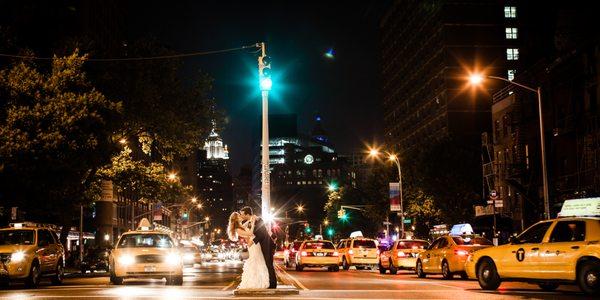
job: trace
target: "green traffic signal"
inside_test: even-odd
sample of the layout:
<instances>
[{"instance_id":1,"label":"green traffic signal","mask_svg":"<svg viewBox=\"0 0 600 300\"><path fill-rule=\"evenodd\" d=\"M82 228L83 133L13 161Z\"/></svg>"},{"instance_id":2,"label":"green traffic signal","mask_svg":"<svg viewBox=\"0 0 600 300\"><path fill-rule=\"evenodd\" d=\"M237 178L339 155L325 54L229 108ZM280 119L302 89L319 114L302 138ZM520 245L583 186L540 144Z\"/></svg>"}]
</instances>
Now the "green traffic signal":
<instances>
[{"instance_id":1,"label":"green traffic signal","mask_svg":"<svg viewBox=\"0 0 600 300\"><path fill-rule=\"evenodd\" d=\"M308 234L310 234L312 230L311 228L307 226L305 229L305 232Z\"/></svg>"},{"instance_id":2,"label":"green traffic signal","mask_svg":"<svg viewBox=\"0 0 600 300\"><path fill-rule=\"evenodd\" d=\"M329 236L333 236L334 234L334 230L333 228L329 228L327 231L327 233Z\"/></svg>"}]
</instances>

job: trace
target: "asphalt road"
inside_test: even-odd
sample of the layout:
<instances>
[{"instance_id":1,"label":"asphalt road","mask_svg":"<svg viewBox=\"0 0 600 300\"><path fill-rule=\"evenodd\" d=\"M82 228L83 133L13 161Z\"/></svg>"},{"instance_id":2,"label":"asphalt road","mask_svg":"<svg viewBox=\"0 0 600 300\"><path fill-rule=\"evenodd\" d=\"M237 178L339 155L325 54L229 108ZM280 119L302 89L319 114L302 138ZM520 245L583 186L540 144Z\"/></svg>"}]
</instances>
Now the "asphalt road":
<instances>
[{"instance_id":1,"label":"asphalt road","mask_svg":"<svg viewBox=\"0 0 600 300\"><path fill-rule=\"evenodd\" d=\"M354 270L335 272L329 272L325 270L307 269L303 272L279 269L280 275L285 281L295 284L300 290L299 296L289 296L285 298L311 299L480 299L587 299L573 286L561 286L556 292L544 292L534 285L518 283L503 283L498 291L482 291L475 280L444 280L437 276L429 276L425 279L419 279L411 272L401 272L397 275L381 275L377 270ZM233 297L233 291L242 267L240 263L229 262L209 264L199 269L187 269L183 287L164 286L164 280L126 280L123 286L110 285L106 276L88 275L82 278L78 277L67 278L62 286L52 286L45 280L39 289L26 289L20 284L13 284L8 289L0 290L0 299L225 299L229 298L252 299L264 299L264 296L246 297Z\"/></svg>"}]
</instances>

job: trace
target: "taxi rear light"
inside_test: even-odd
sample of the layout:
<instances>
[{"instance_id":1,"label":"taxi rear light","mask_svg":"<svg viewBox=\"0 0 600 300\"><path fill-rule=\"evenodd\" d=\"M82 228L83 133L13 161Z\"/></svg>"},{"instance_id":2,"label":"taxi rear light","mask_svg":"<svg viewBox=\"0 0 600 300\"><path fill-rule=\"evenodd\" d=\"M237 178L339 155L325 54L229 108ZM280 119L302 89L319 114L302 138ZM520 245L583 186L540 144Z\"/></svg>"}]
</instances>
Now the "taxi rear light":
<instances>
[{"instance_id":1,"label":"taxi rear light","mask_svg":"<svg viewBox=\"0 0 600 300\"><path fill-rule=\"evenodd\" d=\"M301 257L302 256L304 257L308 255L306 251L302 251L301 253Z\"/></svg>"},{"instance_id":2,"label":"taxi rear light","mask_svg":"<svg viewBox=\"0 0 600 300\"><path fill-rule=\"evenodd\" d=\"M397 254L398 257L406 257L407 256L406 253L405 253L401 251L400 250Z\"/></svg>"},{"instance_id":3,"label":"taxi rear light","mask_svg":"<svg viewBox=\"0 0 600 300\"><path fill-rule=\"evenodd\" d=\"M351 248L349 251L348 249L348 254L351 255L355 254L354 253L354 252Z\"/></svg>"},{"instance_id":4,"label":"taxi rear light","mask_svg":"<svg viewBox=\"0 0 600 300\"><path fill-rule=\"evenodd\" d=\"M284 255L289 255L290 251L288 250L284 250Z\"/></svg>"},{"instance_id":5,"label":"taxi rear light","mask_svg":"<svg viewBox=\"0 0 600 300\"><path fill-rule=\"evenodd\" d=\"M377 255L380 255L380 251L378 248L376 251Z\"/></svg>"},{"instance_id":6,"label":"taxi rear light","mask_svg":"<svg viewBox=\"0 0 600 300\"><path fill-rule=\"evenodd\" d=\"M333 254L333 256L337 257L338 255L339 257L339 253L336 251L334 251Z\"/></svg>"},{"instance_id":7,"label":"taxi rear light","mask_svg":"<svg viewBox=\"0 0 600 300\"><path fill-rule=\"evenodd\" d=\"M466 256L470 253L468 251L464 250L454 250L455 255L462 256Z\"/></svg>"}]
</instances>

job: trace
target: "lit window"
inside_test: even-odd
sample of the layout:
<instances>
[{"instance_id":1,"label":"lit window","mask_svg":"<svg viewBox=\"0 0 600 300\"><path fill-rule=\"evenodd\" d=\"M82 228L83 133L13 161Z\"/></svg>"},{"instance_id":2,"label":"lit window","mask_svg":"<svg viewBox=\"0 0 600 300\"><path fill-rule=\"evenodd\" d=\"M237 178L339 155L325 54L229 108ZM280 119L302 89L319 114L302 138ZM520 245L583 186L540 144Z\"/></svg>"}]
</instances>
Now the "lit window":
<instances>
[{"instance_id":1,"label":"lit window","mask_svg":"<svg viewBox=\"0 0 600 300\"><path fill-rule=\"evenodd\" d=\"M514 79L516 72L517 71L513 69L509 69L507 72L507 76L508 80L512 80L511 81Z\"/></svg>"},{"instance_id":2,"label":"lit window","mask_svg":"<svg viewBox=\"0 0 600 300\"><path fill-rule=\"evenodd\" d=\"M519 49L517 48L509 48L506 50L507 60L518 60L519 58Z\"/></svg>"},{"instance_id":3,"label":"lit window","mask_svg":"<svg viewBox=\"0 0 600 300\"><path fill-rule=\"evenodd\" d=\"M516 18L516 7L514 6L505 6L504 9L504 14L505 18Z\"/></svg>"},{"instance_id":4,"label":"lit window","mask_svg":"<svg viewBox=\"0 0 600 300\"><path fill-rule=\"evenodd\" d=\"M518 29L514 27L507 27L509 28L505 28L506 39L517 39L518 31Z\"/></svg>"}]
</instances>

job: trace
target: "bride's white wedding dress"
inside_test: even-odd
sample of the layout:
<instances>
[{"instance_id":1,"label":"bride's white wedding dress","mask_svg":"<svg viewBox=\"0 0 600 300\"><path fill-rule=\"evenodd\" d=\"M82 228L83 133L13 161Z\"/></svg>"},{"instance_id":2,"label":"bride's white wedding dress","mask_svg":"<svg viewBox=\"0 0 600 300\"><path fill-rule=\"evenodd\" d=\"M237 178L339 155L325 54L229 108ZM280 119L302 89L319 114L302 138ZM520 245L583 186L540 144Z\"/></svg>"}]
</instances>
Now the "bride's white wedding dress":
<instances>
[{"instance_id":1,"label":"bride's white wedding dress","mask_svg":"<svg viewBox=\"0 0 600 300\"><path fill-rule=\"evenodd\" d=\"M260 244L254 244L248 248L249 257L244 264L243 269L241 281L240 286L239 284L238 289L265 289L269 287L269 276L265 261L262 253Z\"/></svg>"}]
</instances>

